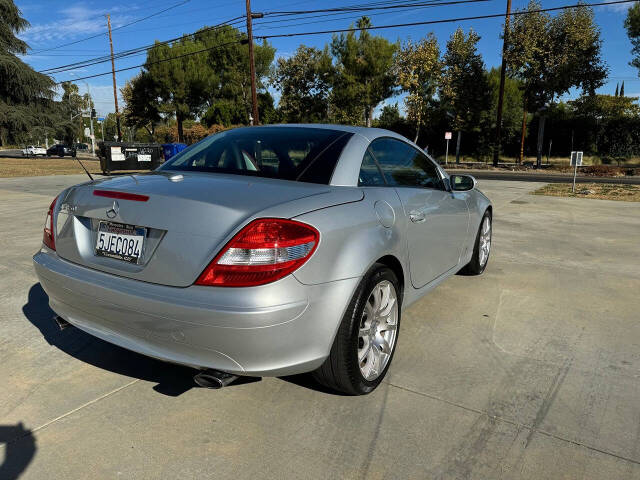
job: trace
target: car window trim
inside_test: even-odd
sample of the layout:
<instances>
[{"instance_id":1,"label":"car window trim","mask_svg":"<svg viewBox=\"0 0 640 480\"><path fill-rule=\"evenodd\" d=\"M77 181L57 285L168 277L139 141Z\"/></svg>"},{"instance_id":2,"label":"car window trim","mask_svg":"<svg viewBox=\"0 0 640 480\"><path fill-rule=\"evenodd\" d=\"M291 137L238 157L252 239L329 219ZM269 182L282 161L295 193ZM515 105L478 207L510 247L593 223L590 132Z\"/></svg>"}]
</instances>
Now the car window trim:
<instances>
[{"instance_id":1,"label":"car window trim","mask_svg":"<svg viewBox=\"0 0 640 480\"><path fill-rule=\"evenodd\" d=\"M444 178L437 164L431 159L429 155L422 151L421 149L417 148L410 143L402 139L391 136L379 136L372 140L366 149L371 151L372 156L381 173L386 186L390 186L396 188L415 188L442 191L447 191L444 187ZM439 182L441 183L441 188L437 188L422 186L396 185L390 185L386 178L386 177L379 164L374 152L370 148L373 143L382 139L391 139L402 143L424 155L427 159L434 167L437 173ZM363 160L364 162L364 155Z\"/></svg>"},{"instance_id":2,"label":"car window trim","mask_svg":"<svg viewBox=\"0 0 640 480\"><path fill-rule=\"evenodd\" d=\"M365 157L368 151L371 156L382 179L383 179L384 185L361 185L358 177L358 187L372 187L376 188L383 187L387 187L392 186L388 182L373 151L369 148L372 142L370 142L366 149L361 161L361 164L359 172L362 171L362 165L363 167ZM378 137L381 138L383 137Z\"/></svg>"}]
</instances>

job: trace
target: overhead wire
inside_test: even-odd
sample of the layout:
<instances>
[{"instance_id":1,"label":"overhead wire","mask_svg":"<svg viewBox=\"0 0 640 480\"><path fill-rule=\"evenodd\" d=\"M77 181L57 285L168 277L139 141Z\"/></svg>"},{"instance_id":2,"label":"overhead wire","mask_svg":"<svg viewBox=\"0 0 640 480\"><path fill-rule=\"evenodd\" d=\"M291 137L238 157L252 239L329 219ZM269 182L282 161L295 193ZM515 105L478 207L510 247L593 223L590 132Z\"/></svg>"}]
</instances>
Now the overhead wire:
<instances>
[{"instance_id":1,"label":"overhead wire","mask_svg":"<svg viewBox=\"0 0 640 480\"><path fill-rule=\"evenodd\" d=\"M474 20L497 18L504 17L504 13L495 14L479 15L426 21L402 23L398 24L357 27L306 32L292 32L279 34L263 35L256 35L254 39L261 39L278 38L335 33L342 33L366 30L372 30L405 27L456 22ZM592 7L630 3L637 0L615 0L604 2L582 3L529 10L521 10L510 13L513 16L562 10L575 8ZM157 61L115 70L117 72L130 70L148 65L169 61L201 53L232 44L246 42L246 39L223 44L207 48L197 51ZM94 78L111 74L113 72L106 72L68 80L66 81L74 81ZM62 81L56 84L66 83Z\"/></svg>"},{"instance_id":2,"label":"overhead wire","mask_svg":"<svg viewBox=\"0 0 640 480\"><path fill-rule=\"evenodd\" d=\"M170 10L181 6L191 1L192 0L183 0L183 1L149 15L118 26L111 29L114 31L122 29L141 22L147 20ZM80 39L53 47L39 50L30 54L35 55L44 52L55 50L64 47L73 45L105 35L109 31L105 29L105 31Z\"/></svg>"}]
</instances>

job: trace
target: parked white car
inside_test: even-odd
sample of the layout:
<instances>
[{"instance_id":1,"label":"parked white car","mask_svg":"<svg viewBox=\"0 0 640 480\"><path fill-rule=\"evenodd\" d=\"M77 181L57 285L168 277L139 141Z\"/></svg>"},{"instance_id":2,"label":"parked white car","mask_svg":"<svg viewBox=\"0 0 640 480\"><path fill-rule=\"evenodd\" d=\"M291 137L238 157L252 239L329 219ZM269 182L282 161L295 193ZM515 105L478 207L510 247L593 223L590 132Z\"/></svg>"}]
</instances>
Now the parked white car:
<instances>
[{"instance_id":1,"label":"parked white car","mask_svg":"<svg viewBox=\"0 0 640 480\"><path fill-rule=\"evenodd\" d=\"M35 146L31 145L25 147L22 152L24 157L25 156L29 157L32 156L46 156L47 152L45 148L43 147Z\"/></svg>"}]
</instances>

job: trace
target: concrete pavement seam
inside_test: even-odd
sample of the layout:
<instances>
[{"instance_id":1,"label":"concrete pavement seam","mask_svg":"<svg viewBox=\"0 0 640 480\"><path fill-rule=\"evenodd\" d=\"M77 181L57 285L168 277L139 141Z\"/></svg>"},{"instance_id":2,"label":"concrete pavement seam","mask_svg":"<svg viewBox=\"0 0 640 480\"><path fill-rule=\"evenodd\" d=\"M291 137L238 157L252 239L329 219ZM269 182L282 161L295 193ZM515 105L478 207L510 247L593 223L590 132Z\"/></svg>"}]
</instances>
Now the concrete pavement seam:
<instances>
[{"instance_id":1,"label":"concrete pavement seam","mask_svg":"<svg viewBox=\"0 0 640 480\"><path fill-rule=\"evenodd\" d=\"M136 379L128 383L106 393L75 408L43 424L30 430L28 433L14 438L6 443L7 446L17 441L26 436L31 435L47 427L52 424L77 412L82 409L121 391L130 386L140 381L140 379Z\"/></svg>"},{"instance_id":2,"label":"concrete pavement seam","mask_svg":"<svg viewBox=\"0 0 640 480\"><path fill-rule=\"evenodd\" d=\"M450 401L440 397L415 390L388 382L383 382L392 387L450 405L471 412L488 417L488 418L506 423L520 428L524 428L554 439L577 446L635 464L640 466L640 461L592 446L581 442L560 436L556 434L535 428L532 426L524 424L511 420L505 418L492 415L484 411Z\"/></svg>"}]
</instances>

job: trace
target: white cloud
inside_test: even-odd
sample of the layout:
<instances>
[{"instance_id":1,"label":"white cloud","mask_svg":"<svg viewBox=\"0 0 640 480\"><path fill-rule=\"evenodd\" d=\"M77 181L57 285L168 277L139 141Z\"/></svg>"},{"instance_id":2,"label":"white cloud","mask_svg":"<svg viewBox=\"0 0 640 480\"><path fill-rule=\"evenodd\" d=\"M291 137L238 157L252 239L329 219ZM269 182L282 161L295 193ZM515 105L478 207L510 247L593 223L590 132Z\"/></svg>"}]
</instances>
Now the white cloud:
<instances>
[{"instance_id":1,"label":"white cloud","mask_svg":"<svg viewBox=\"0 0 640 480\"><path fill-rule=\"evenodd\" d=\"M93 35L107 30L105 15L110 12L112 16L112 27L117 27L134 19L128 12L136 8L135 6L125 7L113 7L108 10L99 8L91 8L86 1L69 5L50 16L56 20L46 23L34 24L19 36L29 43L42 44L51 42L72 41L80 37Z\"/></svg>"},{"instance_id":2,"label":"white cloud","mask_svg":"<svg viewBox=\"0 0 640 480\"><path fill-rule=\"evenodd\" d=\"M604 8L611 11L619 13L625 13L625 15L627 11L633 4L633 2L630 2L626 3L621 3L609 5L606 5Z\"/></svg>"}]
</instances>

